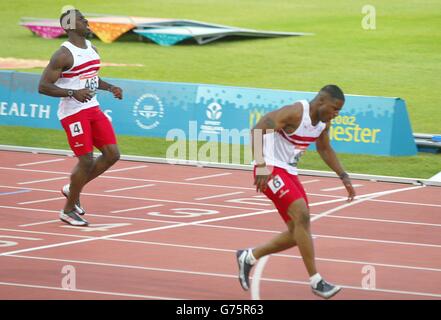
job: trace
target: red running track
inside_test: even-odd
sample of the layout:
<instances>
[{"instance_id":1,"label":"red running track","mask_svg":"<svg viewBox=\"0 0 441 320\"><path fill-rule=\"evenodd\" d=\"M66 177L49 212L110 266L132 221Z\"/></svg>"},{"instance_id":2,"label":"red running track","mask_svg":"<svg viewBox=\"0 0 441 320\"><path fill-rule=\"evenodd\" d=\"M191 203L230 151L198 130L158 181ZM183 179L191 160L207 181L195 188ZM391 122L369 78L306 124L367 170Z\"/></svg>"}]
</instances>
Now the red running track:
<instances>
[{"instance_id":1,"label":"red running track","mask_svg":"<svg viewBox=\"0 0 441 320\"><path fill-rule=\"evenodd\" d=\"M297 248L273 256L254 269L252 291L244 292L238 284L235 249L258 245L286 228L271 203L252 187L252 172L162 164L120 161L109 171L86 186L82 196L82 203L87 210L86 217L92 225L86 228L71 227L58 220L58 213L65 203L59 189L68 182L70 169L77 163L73 157L1 151L0 160L0 299L258 299L318 299L311 292L307 282L308 277ZM343 286L343 290L333 299L441 299L441 188L354 180L359 198L351 204L345 203L346 193L338 179L321 177L301 176L311 204L313 232L319 272L329 281Z\"/></svg>"}]
</instances>

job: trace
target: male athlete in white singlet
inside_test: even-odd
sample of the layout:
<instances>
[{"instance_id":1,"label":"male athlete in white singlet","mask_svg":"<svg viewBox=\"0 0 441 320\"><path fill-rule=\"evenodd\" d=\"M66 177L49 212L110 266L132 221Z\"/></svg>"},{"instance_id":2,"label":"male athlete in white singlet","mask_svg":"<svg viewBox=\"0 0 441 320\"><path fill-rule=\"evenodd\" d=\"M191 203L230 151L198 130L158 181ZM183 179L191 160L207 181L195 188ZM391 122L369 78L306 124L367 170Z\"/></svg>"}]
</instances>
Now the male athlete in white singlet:
<instances>
[{"instance_id":1,"label":"male athlete in white singlet","mask_svg":"<svg viewBox=\"0 0 441 320\"><path fill-rule=\"evenodd\" d=\"M61 98L58 111L58 116L66 133L71 149L78 158L78 163L72 171L70 183L62 187L62 193L67 199L64 208L60 213L60 219L69 224L77 226L84 226L89 223L82 217L85 212L80 203L80 193L85 184L100 175L115 163L120 156L114 131L109 120L100 108L96 96L96 90L100 89L112 92L115 98L122 99L122 89L105 82L97 76L101 63L97 50L86 38L91 32L88 26L88 22L80 11L72 9L63 13L60 18L60 23L68 35L68 40L62 44L59 50L55 52L43 73L39 85L39 92L46 95ZM93 149L95 145L103 154L94 160L93 156Z\"/></svg>"},{"instance_id":2,"label":"male athlete in white singlet","mask_svg":"<svg viewBox=\"0 0 441 320\"><path fill-rule=\"evenodd\" d=\"M316 142L317 151L328 166L335 171L342 181L348 192L348 200L352 201L356 195L348 175L341 166L330 144L328 133L331 120L338 115L343 106L345 99L344 95L340 88L334 85L327 85L321 89L315 98L311 101L302 100L268 113L259 121L252 131L252 144L255 161L254 176L254 182L257 190L263 192L274 204L287 226L287 231L283 232L267 243L257 247L244 250L238 250L236 254L239 267L239 281L244 290L249 290L249 274L252 267L258 259L264 256L286 250L297 245L310 278L310 282L313 293L324 298L329 298L339 292L340 288L325 281L316 270L314 250L310 227L310 221L308 200L305 192L297 176L297 164L301 156L312 142Z\"/></svg>"}]
</instances>

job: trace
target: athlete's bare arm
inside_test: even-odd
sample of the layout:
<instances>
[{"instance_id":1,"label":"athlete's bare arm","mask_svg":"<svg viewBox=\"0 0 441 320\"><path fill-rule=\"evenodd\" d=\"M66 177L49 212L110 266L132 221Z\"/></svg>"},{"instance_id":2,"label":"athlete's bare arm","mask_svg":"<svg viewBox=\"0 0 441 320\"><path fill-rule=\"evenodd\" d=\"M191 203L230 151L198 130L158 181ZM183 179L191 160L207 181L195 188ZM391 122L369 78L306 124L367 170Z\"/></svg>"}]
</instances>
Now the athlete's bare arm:
<instances>
[{"instance_id":1,"label":"athlete's bare arm","mask_svg":"<svg viewBox=\"0 0 441 320\"><path fill-rule=\"evenodd\" d=\"M123 90L119 87L112 85L99 78L99 84L98 89L103 90L109 91L113 93L114 97L121 100L123 97Z\"/></svg>"},{"instance_id":2,"label":"athlete's bare arm","mask_svg":"<svg viewBox=\"0 0 441 320\"><path fill-rule=\"evenodd\" d=\"M333 149L330 143L329 134L330 123L328 122L325 129L316 141L316 145L318 153L326 164L339 176L347 190L348 194L348 201L352 201L355 196L355 191L353 187L350 179L348 175L344 170L338 159L336 154Z\"/></svg>"},{"instance_id":3,"label":"athlete's bare arm","mask_svg":"<svg viewBox=\"0 0 441 320\"><path fill-rule=\"evenodd\" d=\"M268 182L271 177L271 173L266 168L263 155L263 135L272 132L282 129L289 133L295 131L299 125L301 120L303 107L301 103L293 103L295 104L285 106L277 110L265 114L251 131L251 142L252 150L257 167L256 176L254 183L256 186L256 191L265 191Z\"/></svg>"},{"instance_id":4,"label":"athlete's bare arm","mask_svg":"<svg viewBox=\"0 0 441 320\"><path fill-rule=\"evenodd\" d=\"M55 52L50 61L48 65L43 72L40 80L38 89L39 93L54 97L68 97L69 89L64 89L59 87L55 85L55 82L61 77L61 73L71 68L73 64L73 58L70 52L66 48L61 47L58 51ZM85 102L89 101L92 97L92 93L89 89L85 88L80 90L73 90L73 97L77 100L81 102Z\"/></svg>"}]
</instances>

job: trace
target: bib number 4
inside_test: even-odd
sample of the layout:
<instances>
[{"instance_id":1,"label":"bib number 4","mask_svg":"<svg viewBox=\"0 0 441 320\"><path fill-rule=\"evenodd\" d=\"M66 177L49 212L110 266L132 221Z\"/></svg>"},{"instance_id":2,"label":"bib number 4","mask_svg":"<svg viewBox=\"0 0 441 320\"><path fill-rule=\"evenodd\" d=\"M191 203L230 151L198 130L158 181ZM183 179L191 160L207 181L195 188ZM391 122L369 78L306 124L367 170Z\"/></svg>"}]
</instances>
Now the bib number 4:
<instances>
[{"instance_id":1,"label":"bib number 4","mask_svg":"<svg viewBox=\"0 0 441 320\"><path fill-rule=\"evenodd\" d=\"M83 129L81 125L81 122L76 122L71 124L70 123L69 127L72 138L73 137L83 134Z\"/></svg>"}]
</instances>

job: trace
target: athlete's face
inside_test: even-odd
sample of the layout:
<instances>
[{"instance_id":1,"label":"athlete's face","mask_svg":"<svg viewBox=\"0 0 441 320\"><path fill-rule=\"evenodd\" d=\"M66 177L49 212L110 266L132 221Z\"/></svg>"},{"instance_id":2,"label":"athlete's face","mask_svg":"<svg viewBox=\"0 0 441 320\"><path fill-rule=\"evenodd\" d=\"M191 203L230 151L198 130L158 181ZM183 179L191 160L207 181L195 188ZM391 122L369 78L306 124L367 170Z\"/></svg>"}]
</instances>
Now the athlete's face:
<instances>
[{"instance_id":1,"label":"athlete's face","mask_svg":"<svg viewBox=\"0 0 441 320\"><path fill-rule=\"evenodd\" d=\"M88 21L81 12L77 11L75 12L76 16L76 27L75 29L78 34L86 37L87 36L91 33L91 31L88 25Z\"/></svg>"},{"instance_id":2,"label":"athlete's face","mask_svg":"<svg viewBox=\"0 0 441 320\"><path fill-rule=\"evenodd\" d=\"M339 113L343 107L344 103L344 101L330 97L331 96L325 96L322 104L319 108L319 117L320 121L324 122L328 122L330 121L339 115Z\"/></svg>"}]
</instances>

